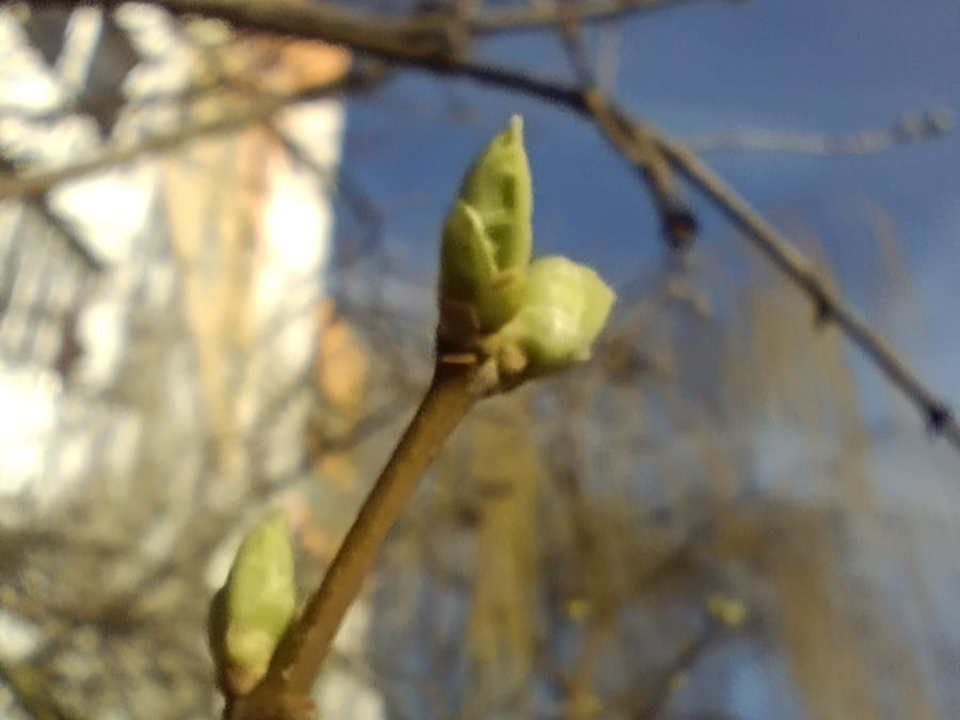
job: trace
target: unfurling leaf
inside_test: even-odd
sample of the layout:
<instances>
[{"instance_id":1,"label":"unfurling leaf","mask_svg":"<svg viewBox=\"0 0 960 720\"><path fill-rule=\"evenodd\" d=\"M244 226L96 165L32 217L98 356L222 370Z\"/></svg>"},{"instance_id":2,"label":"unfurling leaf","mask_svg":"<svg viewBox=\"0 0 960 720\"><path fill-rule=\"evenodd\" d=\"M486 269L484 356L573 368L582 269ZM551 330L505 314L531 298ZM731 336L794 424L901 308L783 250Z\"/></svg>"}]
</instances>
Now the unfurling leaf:
<instances>
[{"instance_id":1,"label":"unfurling leaf","mask_svg":"<svg viewBox=\"0 0 960 720\"><path fill-rule=\"evenodd\" d=\"M440 327L438 337L445 357L480 363L485 392L501 392L539 375L560 370L590 357L591 346L608 318L616 295L593 270L562 257L547 257L531 261L531 228L532 194L530 174L523 142L521 118L514 116L509 124L478 156L464 178L459 194L444 223L439 288Z\"/></svg>"},{"instance_id":2,"label":"unfurling leaf","mask_svg":"<svg viewBox=\"0 0 960 720\"><path fill-rule=\"evenodd\" d=\"M563 257L556 256L537 259L529 266L521 294L520 308L514 318L497 333L496 347L512 346L521 350L526 360L523 375L529 377L559 370L590 357L591 347L607 320L615 299L614 291L590 268Z\"/></svg>"},{"instance_id":3,"label":"unfurling leaf","mask_svg":"<svg viewBox=\"0 0 960 720\"><path fill-rule=\"evenodd\" d=\"M532 191L529 169L522 136L522 120L515 115L506 129L495 137L477 157L465 177L459 195L445 221L441 251L440 288L441 312L452 305L468 307L475 326L465 327L464 314L442 317L445 328L457 336L463 337L494 331L511 318L517 307L517 292L531 255L531 233Z\"/></svg>"},{"instance_id":4,"label":"unfurling leaf","mask_svg":"<svg viewBox=\"0 0 960 720\"><path fill-rule=\"evenodd\" d=\"M458 197L476 211L492 244L498 266L503 269L524 266L530 261L532 238L531 224L532 204L532 185L528 162L523 140L522 117L513 115L507 128L495 137L478 157L467 173Z\"/></svg>"}]
</instances>

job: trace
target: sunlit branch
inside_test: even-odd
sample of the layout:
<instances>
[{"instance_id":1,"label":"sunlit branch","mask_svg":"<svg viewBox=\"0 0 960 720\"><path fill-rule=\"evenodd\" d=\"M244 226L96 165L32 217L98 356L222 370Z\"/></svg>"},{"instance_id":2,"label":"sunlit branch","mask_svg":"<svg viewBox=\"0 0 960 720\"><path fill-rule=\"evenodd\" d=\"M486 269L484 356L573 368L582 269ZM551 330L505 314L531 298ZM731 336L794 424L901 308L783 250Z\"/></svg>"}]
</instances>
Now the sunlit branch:
<instances>
[{"instance_id":1,"label":"sunlit branch","mask_svg":"<svg viewBox=\"0 0 960 720\"><path fill-rule=\"evenodd\" d=\"M583 4L574 1L563 5L569 9L561 26L565 47L581 88L581 98L594 122L605 138L638 172L653 199L660 218L662 231L673 249L683 251L695 240L697 225L695 218L676 186L671 168L642 126L621 123L610 111L592 65L587 56L587 49L581 32L578 13Z\"/></svg>"},{"instance_id":2,"label":"sunlit branch","mask_svg":"<svg viewBox=\"0 0 960 720\"><path fill-rule=\"evenodd\" d=\"M562 23L565 4L562 0L558 2L544 3L532 3L515 7L510 6L486 10L470 21L469 26L473 34L480 35L518 31L549 29ZM590 23L618 20L626 17L670 8L683 4L688 4L692 0L596 0L577 3L576 14L579 22ZM721 0L727 2L737 2L741 0Z\"/></svg>"}]
</instances>

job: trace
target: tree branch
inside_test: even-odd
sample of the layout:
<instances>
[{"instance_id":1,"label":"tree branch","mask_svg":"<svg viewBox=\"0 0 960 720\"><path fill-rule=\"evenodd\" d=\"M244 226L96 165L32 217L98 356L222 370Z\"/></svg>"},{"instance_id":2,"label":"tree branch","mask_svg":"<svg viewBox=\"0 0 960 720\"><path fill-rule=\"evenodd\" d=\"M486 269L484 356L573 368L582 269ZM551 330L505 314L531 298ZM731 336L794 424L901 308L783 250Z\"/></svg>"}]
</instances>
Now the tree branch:
<instances>
[{"instance_id":1,"label":"tree branch","mask_svg":"<svg viewBox=\"0 0 960 720\"><path fill-rule=\"evenodd\" d=\"M58 184L70 181L136 160L146 155L170 151L190 141L211 135L233 131L268 119L284 108L300 102L330 96L371 81L371 77L363 77L355 73L341 80L306 89L291 95L258 98L247 108L234 114L209 122L186 126L174 132L149 138L139 143L126 147L101 147L94 157L60 168L43 172L17 174L9 176L0 175L0 199L32 197L43 194Z\"/></svg>"},{"instance_id":2,"label":"tree branch","mask_svg":"<svg viewBox=\"0 0 960 720\"><path fill-rule=\"evenodd\" d=\"M674 167L705 194L707 198L743 232L746 238L756 247L796 286L805 293L814 305L817 320L823 322L834 321L849 339L877 365L893 385L897 387L920 409L931 431L945 438L960 450L960 429L949 407L927 387L889 343L844 302L842 296L828 285L816 271L814 264L768 221L698 158L680 143L651 128L655 141Z\"/></svg>"},{"instance_id":3,"label":"tree branch","mask_svg":"<svg viewBox=\"0 0 960 720\"><path fill-rule=\"evenodd\" d=\"M475 365L448 364L438 359L435 376L419 408L364 503L316 592L311 596L294 626L278 647L266 678L248 695L231 699L224 716L230 720L261 720L265 718L301 718L301 708L310 706L310 692L346 611L356 598L382 543L412 496L420 477L446 439L480 397Z\"/></svg>"},{"instance_id":4,"label":"tree branch","mask_svg":"<svg viewBox=\"0 0 960 720\"><path fill-rule=\"evenodd\" d=\"M40 672L26 664L12 664L0 661L0 677L9 687L16 701L33 720L78 720L78 716L68 711L57 702L50 687Z\"/></svg>"},{"instance_id":5,"label":"tree branch","mask_svg":"<svg viewBox=\"0 0 960 720\"><path fill-rule=\"evenodd\" d=\"M160 6L177 15L194 15L218 18L239 28L319 40L395 61L410 63L449 55L460 49L457 42L470 38L521 30L550 29L562 22L563 12L561 3L538 3L518 8L504 8L460 17L441 9L398 17L384 17L350 8L348 4L326 0L258 2L244 2L236 0L152 0L152 4ZM672 7L692 0L596 0L585 4L579 15L582 21L593 22L617 19L630 15ZM36 6L70 6L90 3L64 0L35 0L29 4ZM122 5L125 0L105 0L96 4L106 7ZM743 0L722 0L731 4Z\"/></svg>"},{"instance_id":6,"label":"tree branch","mask_svg":"<svg viewBox=\"0 0 960 720\"><path fill-rule=\"evenodd\" d=\"M684 679L691 669L720 635L723 629L721 625L712 619L708 619L705 627L682 644L677 654L658 678L650 694L641 701L639 708L630 708L630 717L634 720L654 720L661 716L666 706L684 684Z\"/></svg>"},{"instance_id":7,"label":"tree branch","mask_svg":"<svg viewBox=\"0 0 960 720\"><path fill-rule=\"evenodd\" d=\"M649 191L661 220L661 228L671 247L680 251L687 249L695 239L697 228L696 220L673 181L672 170L659 150L641 126L621 123L612 113L596 78L595 73L587 57L587 52L580 28L584 3L573 0L564 3L564 21L561 25L562 35L567 52L580 85L583 104L605 138L621 155L630 161Z\"/></svg>"}]
</instances>

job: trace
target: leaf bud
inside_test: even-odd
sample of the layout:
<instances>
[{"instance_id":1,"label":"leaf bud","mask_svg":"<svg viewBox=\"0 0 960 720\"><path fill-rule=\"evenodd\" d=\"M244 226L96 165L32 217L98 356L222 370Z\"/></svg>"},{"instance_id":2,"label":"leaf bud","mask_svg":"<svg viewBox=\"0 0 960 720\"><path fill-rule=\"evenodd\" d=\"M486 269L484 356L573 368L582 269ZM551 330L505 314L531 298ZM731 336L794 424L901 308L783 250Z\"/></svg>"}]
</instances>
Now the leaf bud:
<instances>
[{"instance_id":1,"label":"leaf bud","mask_svg":"<svg viewBox=\"0 0 960 720\"><path fill-rule=\"evenodd\" d=\"M239 547L225 584L212 601L209 625L210 643L222 684L231 695L247 694L265 675L275 650L294 616L296 601L294 558L285 515L276 513L253 528L246 536Z\"/></svg>"}]
</instances>

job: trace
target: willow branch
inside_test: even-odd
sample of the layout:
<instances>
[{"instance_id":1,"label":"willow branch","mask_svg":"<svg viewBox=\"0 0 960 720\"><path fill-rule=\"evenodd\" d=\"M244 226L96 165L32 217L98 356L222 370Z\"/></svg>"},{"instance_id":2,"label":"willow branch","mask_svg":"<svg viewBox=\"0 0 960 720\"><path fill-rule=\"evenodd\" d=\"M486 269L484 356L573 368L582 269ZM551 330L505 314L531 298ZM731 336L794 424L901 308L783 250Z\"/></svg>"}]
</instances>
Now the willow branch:
<instances>
[{"instance_id":1,"label":"willow branch","mask_svg":"<svg viewBox=\"0 0 960 720\"><path fill-rule=\"evenodd\" d=\"M563 23L564 19L563 1L559 2L543 3L533 3L521 6L486 10L469 23L470 29L474 35L498 34L509 32L549 29ZM595 0L579 3L577 14L580 22L591 23L618 20L627 17L671 8L683 4L688 4L692 0ZM722 0L726 2L735 2L738 0Z\"/></svg>"},{"instance_id":2,"label":"willow branch","mask_svg":"<svg viewBox=\"0 0 960 720\"><path fill-rule=\"evenodd\" d=\"M652 691L640 704L639 708L630 708L630 716L636 720L654 720L662 715L664 709L682 685L682 680L710 646L719 636L724 628L715 621L708 620L707 625L700 632L683 643L676 655L658 679Z\"/></svg>"}]
</instances>

